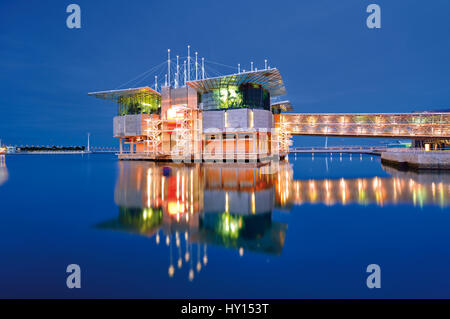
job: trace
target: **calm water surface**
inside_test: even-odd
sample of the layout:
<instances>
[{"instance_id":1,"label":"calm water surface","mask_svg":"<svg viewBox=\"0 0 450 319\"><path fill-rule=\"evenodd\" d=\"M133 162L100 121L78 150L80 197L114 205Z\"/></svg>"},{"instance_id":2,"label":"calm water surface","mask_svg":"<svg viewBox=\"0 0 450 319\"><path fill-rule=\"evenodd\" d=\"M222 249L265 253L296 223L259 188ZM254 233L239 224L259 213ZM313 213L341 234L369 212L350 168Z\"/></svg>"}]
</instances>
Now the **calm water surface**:
<instances>
[{"instance_id":1,"label":"calm water surface","mask_svg":"<svg viewBox=\"0 0 450 319\"><path fill-rule=\"evenodd\" d=\"M126 297L193 298L197 297L292 298L369 298L450 297L450 174L422 174L401 172L380 165L379 158L368 155L291 156L288 162L263 167L227 165L199 165L181 166L143 162L118 162L113 155L10 155L0 169L0 297ZM70 290L66 286L66 266L73 263L80 264L82 272L82 288ZM366 285L366 266L373 263L381 266L381 289L369 290Z\"/></svg>"}]
</instances>

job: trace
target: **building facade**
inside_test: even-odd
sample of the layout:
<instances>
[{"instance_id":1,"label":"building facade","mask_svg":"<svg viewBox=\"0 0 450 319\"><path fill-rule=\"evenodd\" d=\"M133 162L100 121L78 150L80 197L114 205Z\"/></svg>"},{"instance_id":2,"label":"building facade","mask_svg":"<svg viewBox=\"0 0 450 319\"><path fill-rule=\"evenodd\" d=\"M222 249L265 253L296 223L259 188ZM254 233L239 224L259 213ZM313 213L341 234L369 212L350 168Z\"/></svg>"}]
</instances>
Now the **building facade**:
<instances>
[{"instance_id":1,"label":"building facade","mask_svg":"<svg viewBox=\"0 0 450 319\"><path fill-rule=\"evenodd\" d=\"M286 155L289 144L289 136L280 131L281 127L275 128L275 118L281 111L290 109L289 102L273 102L286 92L280 73L276 68L268 68L263 70L244 72L212 78L203 78L199 80L185 81L184 85L165 85L158 90L146 87L88 93L98 98L114 101L117 105L118 114L113 121L113 135L120 140L120 150L119 159L200 161L253 162L282 157Z\"/></svg>"}]
</instances>

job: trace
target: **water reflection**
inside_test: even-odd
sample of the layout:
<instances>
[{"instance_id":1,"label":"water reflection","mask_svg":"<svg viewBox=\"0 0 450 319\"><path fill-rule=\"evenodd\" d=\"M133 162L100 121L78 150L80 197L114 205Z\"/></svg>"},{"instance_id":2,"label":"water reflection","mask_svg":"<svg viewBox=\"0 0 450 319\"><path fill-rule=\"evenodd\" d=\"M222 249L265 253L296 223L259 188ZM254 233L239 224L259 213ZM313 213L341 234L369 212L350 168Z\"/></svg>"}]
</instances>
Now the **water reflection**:
<instances>
[{"instance_id":1,"label":"water reflection","mask_svg":"<svg viewBox=\"0 0 450 319\"><path fill-rule=\"evenodd\" d=\"M235 249L241 257L248 251L281 256L285 240L287 225L273 219L273 209L289 211L292 205L314 204L337 205L386 205L407 204L416 206L433 205L444 207L449 205L450 185L449 176L432 173L419 174L398 171L384 166L390 177L293 180L293 171L290 162L282 162L272 166L203 164L184 165L164 164L145 162L120 162L118 179L114 193L115 202L119 207L119 217L101 223L96 226L103 229L118 230L153 237L157 244L167 244L169 260L168 274L171 278L177 269L186 268L189 280L193 280L195 271L200 272L208 263L207 246L212 245Z\"/></svg>"},{"instance_id":2,"label":"water reflection","mask_svg":"<svg viewBox=\"0 0 450 319\"><path fill-rule=\"evenodd\" d=\"M293 195L292 200L293 204L298 205L306 203L332 205L336 205L357 204L362 205L375 204L379 206L401 204L408 204L422 207L425 205L438 205L443 208L449 205L448 201L450 194L450 175L436 172L409 172L399 171L393 168L383 165L382 168L392 176L384 177L340 179L321 179L299 180L293 181Z\"/></svg>"},{"instance_id":3,"label":"water reflection","mask_svg":"<svg viewBox=\"0 0 450 319\"><path fill-rule=\"evenodd\" d=\"M1 155L0 153L0 186L4 184L8 179L8 171L6 165L5 155Z\"/></svg>"}]
</instances>

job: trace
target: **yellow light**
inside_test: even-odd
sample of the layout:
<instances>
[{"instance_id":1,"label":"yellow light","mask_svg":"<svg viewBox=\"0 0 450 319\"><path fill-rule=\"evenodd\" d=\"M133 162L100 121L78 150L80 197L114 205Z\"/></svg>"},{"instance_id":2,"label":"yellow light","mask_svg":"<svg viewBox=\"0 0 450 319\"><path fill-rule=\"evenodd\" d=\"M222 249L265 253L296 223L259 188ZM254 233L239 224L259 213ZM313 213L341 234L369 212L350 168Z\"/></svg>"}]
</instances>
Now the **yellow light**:
<instances>
[{"instance_id":1,"label":"yellow light","mask_svg":"<svg viewBox=\"0 0 450 319\"><path fill-rule=\"evenodd\" d=\"M226 192L225 195L225 212L228 213L229 211L229 201L228 192Z\"/></svg>"},{"instance_id":2,"label":"yellow light","mask_svg":"<svg viewBox=\"0 0 450 319\"><path fill-rule=\"evenodd\" d=\"M169 108L167 111L167 119L170 120L175 120L176 118L176 110L172 108Z\"/></svg>"},{"instance_id":3,"label":"yellow light","mask_svg":"<svg viewBox=\"0 0 450 319\"><path fill-rule=\"evenodd\" d=\"M184 114L183 110L187 107L184 105L173 105L172 107L167 110L167 119L170 120L174 121L178 119L182 119L184 118Z\"/></svg>"},{"instance_id":4,"label":"yellow light","mask_svg":"<svg viewBox=\"0 0 450 319\"><path fill-rule=\"evenodd\" d=\"M254 127L254 123L253 110L250 110L250 125L249 123L250 128L253 128Z\"/></svg>"},{"instance_id":5,"label":"yellow light","mask_svg":"<svg viewBox=\"0 0 450 319\"><path fill-rule=\"evenodd\" d=\"M252 214L255 214L256 209L255 206L256 206L255 199L255 194L256 193L252 192L251 201L252 199Z\"/></svg>"},{"instance_id":6,"label":"yellow light","mask_svg":"<svg viewBox=\"0 0 450 319\"><path fill-rule=\"evenodd\" d=\"M169 215L173 216L176 215L183 214L184 212L184 205L180 204L175 201L170 201L168 204L168 211Z\"/></svg>"},{"instance_id":7,"label":"yellow light","mask_svg":"<svg viewBox=\"0 0 450 319\"><path fill-rule=\"evenodd\" d=\"M173 277L174 273L174 269L173 265L170 265L168 271L169 277Z\"/></svg>"}]
</instances>

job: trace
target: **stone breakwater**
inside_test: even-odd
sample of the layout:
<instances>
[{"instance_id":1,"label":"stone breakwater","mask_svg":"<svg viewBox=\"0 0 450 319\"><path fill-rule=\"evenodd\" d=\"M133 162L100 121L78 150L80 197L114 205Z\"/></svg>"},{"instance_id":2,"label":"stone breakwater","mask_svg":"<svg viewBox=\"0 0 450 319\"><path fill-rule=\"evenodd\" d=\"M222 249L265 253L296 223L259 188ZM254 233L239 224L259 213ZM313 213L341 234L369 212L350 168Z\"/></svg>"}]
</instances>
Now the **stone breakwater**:
<instances>
[{"instance_id":1,"label":"stone breakwater","mask_svg":"<svg viewBox=\"0 0 450 319\"><path fill-rule=\"evenodd\" d=\"M450 151L430 151L428 152L416 150L391 150L381 153L381 160L383 164L385 164L407 169L423 169L446 170L450 170Z\"/></svg>"}]
</instances>

